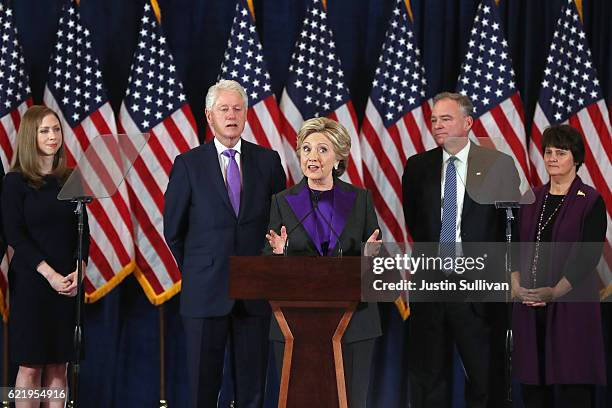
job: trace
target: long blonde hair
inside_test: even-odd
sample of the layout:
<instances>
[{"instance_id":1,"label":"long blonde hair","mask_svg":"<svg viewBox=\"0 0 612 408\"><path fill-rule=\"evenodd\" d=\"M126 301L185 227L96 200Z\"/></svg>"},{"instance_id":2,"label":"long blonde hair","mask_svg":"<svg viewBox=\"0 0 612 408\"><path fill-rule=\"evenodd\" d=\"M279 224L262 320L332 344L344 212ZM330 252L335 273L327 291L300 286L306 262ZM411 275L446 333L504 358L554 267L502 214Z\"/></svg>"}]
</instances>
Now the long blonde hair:
<instances>
[{"instance_id":1,"label":"long blonde hair","mask_svg":"<svg viewBox=\"0 0 612 408\"><path fill-rule=\"evenodd\" d=\"M54 115L60 123L60 128L62 131L62 142L60 147L54 156L51 174L57 177L61 184L63 184L71 172L67 167L65 154L63 129L58 115L52 110L44 106L38 105L33 105L27 110L22 119L17 135L17 142L11 166L11 171L20 172L29 185L37 189L44 185L43 175L40 169L38 145L37 140L38 130L44 118L49 115Z\"/></svg>"}]
</instances>

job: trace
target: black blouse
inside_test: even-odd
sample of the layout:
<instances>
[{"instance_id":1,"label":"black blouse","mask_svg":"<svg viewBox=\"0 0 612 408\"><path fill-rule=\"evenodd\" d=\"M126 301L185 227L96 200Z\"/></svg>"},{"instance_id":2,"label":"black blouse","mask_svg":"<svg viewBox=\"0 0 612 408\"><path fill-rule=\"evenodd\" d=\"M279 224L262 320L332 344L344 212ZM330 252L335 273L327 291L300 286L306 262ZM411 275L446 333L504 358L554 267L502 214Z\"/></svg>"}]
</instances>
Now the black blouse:
<instances>
[{"instance_id":1,"label":"black blouse","mask_svg":"<svg viewBox=\"0 0 612 408\"><path fill-rule=\"evenodd\" d=\"M590 244L583 247L583 250L579 252L580 256L570 258L566 264L563 275L574 287L580 282L585 275L589 273L596 267L600 257L600 248ZM604 243L607 224L605 203L600 195L590 211L586 214L582 231L581 242L588 243ZM557 282L546 282L547 274L544 269L545 265L549 265L550 251L550 245L541 245L539 252L539 259L537 267L537 287L555 285ZM562 201L564 195L557 195L549 194L542 220L543 224ZM542 231L540 242L547 243L552 242L552 236L553 228L559 212L557 211L549 222Z\"/></svg>"}]
</instances>

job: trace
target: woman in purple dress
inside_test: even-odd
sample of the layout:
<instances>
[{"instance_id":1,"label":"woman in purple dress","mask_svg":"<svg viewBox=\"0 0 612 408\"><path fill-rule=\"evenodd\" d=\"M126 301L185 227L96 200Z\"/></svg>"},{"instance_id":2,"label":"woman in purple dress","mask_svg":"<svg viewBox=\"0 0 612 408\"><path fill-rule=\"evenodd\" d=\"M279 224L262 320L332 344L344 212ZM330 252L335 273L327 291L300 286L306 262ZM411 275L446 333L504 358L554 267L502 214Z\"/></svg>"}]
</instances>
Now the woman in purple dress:
<instances>
[{"instance_id":1,"label":"woman in purple dress","mask_svg":"<svg viewBox=\"0 0 612 408\"><path fill-rule=\"evenodd\" d=\"M559 401L571 408L592 407L594 384L606 384L600 307L597 297L597 276L595 268L600 258L606 234L606 209L603 199L595 189L583 183L577 172L584 160L585 148L581 133L567 125L554 125L543 132L542 147L546 169L550 177L549 183L535 189L535 203L521 207L519 215L519 230L521 243L521 256L518 262L519 270L512 274L513 294L517 300L514 307L513 324L515 346L514 353L514 376L520 382L525 407L553 407L556 387Z\"/></svg>"}]
</instances>

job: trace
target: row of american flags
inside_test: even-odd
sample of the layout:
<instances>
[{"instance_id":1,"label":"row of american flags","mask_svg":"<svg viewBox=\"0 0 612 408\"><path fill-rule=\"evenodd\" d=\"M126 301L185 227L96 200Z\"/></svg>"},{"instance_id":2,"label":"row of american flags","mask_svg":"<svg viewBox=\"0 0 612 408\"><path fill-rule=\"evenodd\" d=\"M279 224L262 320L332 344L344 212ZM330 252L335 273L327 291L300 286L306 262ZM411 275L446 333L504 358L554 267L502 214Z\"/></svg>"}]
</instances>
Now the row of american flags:
<instances>
[{"instance_id":1,"label":"row of american flags","mask_svg":"<svg viewBox=\"0 0 612 408\"><path fill-rule=\"evenodd\" d=\"M91 252L85 282L87 300L96 301L133 272L152 303L159 305L180 291L180 273L164 241L162 228L163 198L174 156L198 145L196 125L162 27L159 7L156 0L145 4L127 89L117 116L111 108L89 30L82 23L77 2L66 1L60 17L43 100L61 116L70 163L74 165L96 135L112 133L150 133L151 137L125 182L111 199L97 200L90 207ZM401 201L401 177L407 157L434 147L429 116L432 104L421 53L414 34L409 1L395 0L361 126L358 121L328 21L325 1L309 0L303 25L294 47L286 83L279 101L275 96L254 21L252 1L239 0L218 78L235 79L246 88L250 104L244 138L279 152L291 185L302 177L294 151L297 131L305 118L326 115L345 124L353 140L347 176L349 182L371 189L385 240L410 241L409 231L405 230ZM551 43L529 138L526 132L523 107L501 21L495 0L483 0L477 10L456 88L471 98L475 107L474 137L489 138L496 148L513 156L525 187L547 181L539 145L542 130L551 123L568 122L583 131L587 146L586 161L579 174L602 193L608 209L608 224L605 260L599 267L604 284L611 282L612 198L610 191L612 147L609 112L606 107L575 3L569 0L564 5ZM13 13L5 0L0 0L0 157L6 170L10 162L20 118L32 101L23 55L17 39ZM1 309L6 316L7 306L6 256L0 278Z\"/></svg>"}]
</instances>

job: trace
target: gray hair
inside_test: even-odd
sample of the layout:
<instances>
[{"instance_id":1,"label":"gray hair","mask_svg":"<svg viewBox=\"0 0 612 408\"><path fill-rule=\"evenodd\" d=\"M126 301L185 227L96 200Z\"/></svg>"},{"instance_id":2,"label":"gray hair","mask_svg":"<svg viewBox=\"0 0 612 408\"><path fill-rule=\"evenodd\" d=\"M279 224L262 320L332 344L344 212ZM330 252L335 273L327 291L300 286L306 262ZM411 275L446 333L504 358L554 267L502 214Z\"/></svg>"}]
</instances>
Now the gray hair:
<instances>
[{"instance_id":1,"label":"gray hair","mask_svg":"<svg viewBox=\"0 0 612 408\"><path fill-rule=\"evenodd\" d=\"M449 99L455 101L459 105L462 112L464 116L472 116L474 108L470 98L460 93L443 92L436 95L433 99L434 106L439 100Z\"/></svg>"},{"instance_id":2,"label":"gray hair","mask_svg":"<svg viewBox=\"0 0 612 408\"><path fill-rule=\"evenodd\" d=\"M205 100L205 104L206 110L211 110L213 107L218 97L220 91L233 91L239 93L243 100L245 109L248 108L248 97L245 90L237 81L221 79L215 84L211 86L208 90Z\"/></svg>"}]
</instances>

